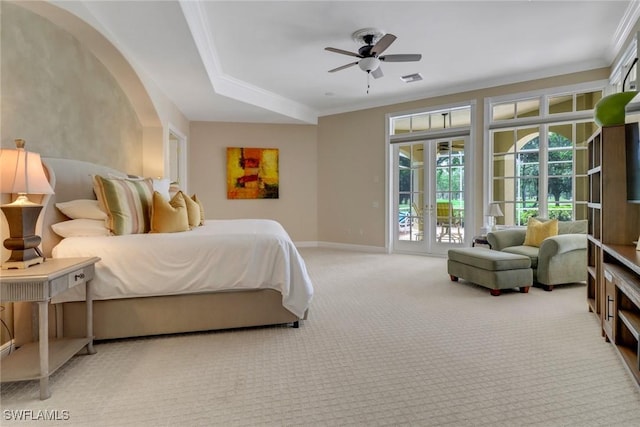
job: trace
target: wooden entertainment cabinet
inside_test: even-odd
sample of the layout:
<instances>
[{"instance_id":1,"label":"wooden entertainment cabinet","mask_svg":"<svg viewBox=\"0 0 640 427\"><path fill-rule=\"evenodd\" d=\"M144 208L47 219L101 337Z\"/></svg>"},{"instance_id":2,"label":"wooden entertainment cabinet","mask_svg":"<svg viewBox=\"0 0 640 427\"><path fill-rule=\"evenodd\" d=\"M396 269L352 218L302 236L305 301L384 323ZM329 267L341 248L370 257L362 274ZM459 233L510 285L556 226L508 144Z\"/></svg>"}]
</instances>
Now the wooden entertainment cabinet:
<instances>
[{"instance_id":1,"label":"wooden entertainment cabinet","mask_svg":"<svg viewBox=\"0 0 640 427\"><path fill-rule=\"evenodd\" d=\"M640 204L628 203L626 191L625 138L627 125L601 127L589 140L588 170L589 190L588 217L589 221L587 299L589 309L599 318L604 338L614 345L636 381L640 384L640 253L632 242L636 240L640 234Z\"/></svg>"}]
</instances>

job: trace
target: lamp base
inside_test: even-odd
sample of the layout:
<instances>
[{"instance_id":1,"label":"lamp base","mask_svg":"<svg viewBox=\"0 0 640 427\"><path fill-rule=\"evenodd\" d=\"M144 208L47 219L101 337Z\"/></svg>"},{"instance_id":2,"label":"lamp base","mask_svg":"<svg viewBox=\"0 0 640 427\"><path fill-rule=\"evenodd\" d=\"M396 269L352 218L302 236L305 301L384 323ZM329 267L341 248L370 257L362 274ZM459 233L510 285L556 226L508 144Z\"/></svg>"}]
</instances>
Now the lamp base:
<instances>
[{"instance_id":1,"label":"lamp base","mask_svg":"<svg viewBox=\"0 0 640 427\"><path fill-rule=\"evenodd\" d=\"M3 244L5 248L11 251L11 255L9 259L3 262L1 267L3 270L10 269L24 269L37 264L44 262L44 258L38 247L41 241L40 236L35 235L36 222L43 206L35 204L8 204L0 207L7 219L10 237L4 240Z\"/></svg>"},{"instance_id":2,"label":"lamp base","mask_svg":"<svg viewBox=\"0 0 640 427\"><path fill-rule=\"evenodd\" d=\"M35 265L43 263L45 261L44 257L36 257L38 258L33 258L29 260L23 261L10 261L10 260L3 262L1 268L2 270L15 269L25 269Z\"/></svg>"}]
</instances>

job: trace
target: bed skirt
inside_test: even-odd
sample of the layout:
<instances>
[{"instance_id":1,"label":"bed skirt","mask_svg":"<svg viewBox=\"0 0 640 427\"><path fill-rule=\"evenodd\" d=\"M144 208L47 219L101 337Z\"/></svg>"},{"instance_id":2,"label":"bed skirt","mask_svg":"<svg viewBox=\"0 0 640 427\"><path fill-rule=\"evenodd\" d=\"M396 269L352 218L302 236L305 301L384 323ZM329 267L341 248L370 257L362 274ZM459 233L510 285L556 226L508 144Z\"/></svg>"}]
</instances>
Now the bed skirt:
<instances>
[{"instance_id":1,"label":"bed skirt","mask_svg":"<svg viewBox=\"0 0 640 427\"><path fill-rule=\"evenodd\" d=\"M306 319L306 315L300 319L282 306L282 295L273 289L261 289L183 295L103 300L94 301L94 338L99 340L238 328L270 325L287 324ZM50 336L62 333L65 337L83 336L86 330L85 302L69 302L54 305L55 309L50 310ZM16 332L16 345L33 340L31 322L20 322L20 325L29 325ZM28 303L21 303L22 307L20 317L27 318L31 316ZM61 324L63 329L60 331L56 330Z\"/></svg>"}]
</instances>

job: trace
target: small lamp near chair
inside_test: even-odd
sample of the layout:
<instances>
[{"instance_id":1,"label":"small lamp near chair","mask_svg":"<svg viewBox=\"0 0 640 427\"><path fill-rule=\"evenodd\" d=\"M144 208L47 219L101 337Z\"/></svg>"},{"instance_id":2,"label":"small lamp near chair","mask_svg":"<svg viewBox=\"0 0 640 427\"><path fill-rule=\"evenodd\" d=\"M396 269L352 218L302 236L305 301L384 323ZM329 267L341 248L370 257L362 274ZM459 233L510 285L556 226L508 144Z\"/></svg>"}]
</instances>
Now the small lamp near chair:
<instances>
[{"instance_id":1,"label":"small lamp near chair","mask_svg":"<svg viewBox=\"0 0 640 427\"><path fill-rule=\"evenodd\" d=\"M491 202L488 207L488 211L487 215L489 219L489 231L496 231L496 217L500 217L504 216L504 215L500 207L499 203L495 202Z\"/></svg>"},{"instance_id":2,"label":"small lamp near chair","mask_svg":"<svg viewBox=\"0 0 640 427\"><path fill-rule=\"evenodd\" d=\"M0 194L17 194L17 199L11 203L0 206L7 220L9 228L9 238L5 239L3 243L5 248L11 251L11 255L8 260L2 262L2 269L25 268L44 262L44 258L38 247L41 241L41 237L35 234L36 224L43 206L30 201L26 195L31 194L53 194L54 192L47 180L39 153L25 151L25 141L21 139L15 139L16 149L0 149Z\"/></svg>"}]
</instances>

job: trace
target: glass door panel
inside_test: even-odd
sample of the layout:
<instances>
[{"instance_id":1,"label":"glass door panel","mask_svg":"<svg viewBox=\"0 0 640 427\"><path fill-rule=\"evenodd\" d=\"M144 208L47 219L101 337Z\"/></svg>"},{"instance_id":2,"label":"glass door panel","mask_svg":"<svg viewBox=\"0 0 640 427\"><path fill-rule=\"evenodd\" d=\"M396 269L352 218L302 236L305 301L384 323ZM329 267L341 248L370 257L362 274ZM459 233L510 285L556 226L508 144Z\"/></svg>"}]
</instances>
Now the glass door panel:
<instances>
[{"instance_id":1,"label":"glass door panel","mask_svg":"<svg viewBox=\"0 0 640 427\"><path fill-rule=\"evenodd\" d=\"M463 229L464 219L464 141L447 140L437 142L437 148L434 165L435 171L436 240L439 243L462 243L464 239Z\"/></svg>"},{"instance_id":2,"label":"glass door panel","mask_svg":"<svg viewBox=\"0 0 640 427\"><path fill-rule=\"evenodd\" d=\"M456 139L425 141L394 145L394 172L396 181L394 218L398 218L397 227L394 227L394 249L405 252L418 253L435 253L444 254L451 245L462 245L464 241L464 196L465 192L464 153L466 138Z\"/></svg>"},{"instance_id":3,"label":"glass door panel","mask_svg":"<svg viewBox=\"0 0 640 427\"><path fill-rule=\"evenodd\" d=\"M424 161L423 144L408 144L397 147L396 163L397 173L397 207L398 227L396 231L396 239L404 241L422 241L424 237L424 229L423 212L422 208L424 205Z\"/></svg>"}]
</instances>

